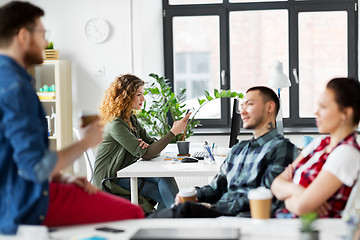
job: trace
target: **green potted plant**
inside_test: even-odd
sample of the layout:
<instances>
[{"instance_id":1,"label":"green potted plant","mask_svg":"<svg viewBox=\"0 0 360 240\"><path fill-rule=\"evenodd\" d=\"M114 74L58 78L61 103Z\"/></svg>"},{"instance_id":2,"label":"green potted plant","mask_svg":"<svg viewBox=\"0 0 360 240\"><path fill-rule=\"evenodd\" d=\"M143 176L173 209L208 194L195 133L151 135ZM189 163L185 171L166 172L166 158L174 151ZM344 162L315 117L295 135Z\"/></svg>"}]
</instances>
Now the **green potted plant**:
<instances>
[{"instance_id":1,"label":"green potted plant","mask_svg":"<svg viewBox=\"0 0 360 240\"><path fill-rule=\"evenodd\" d=\"M50 42L49 42L48 46L44 49L54 49L54 45L52 41Z\"/></svg>"},{"instance_id":2,"label":"green potted plant","mask_svg":"<svg viewBox=\"0 0 360 240\"><path fill-rule=\"evenodd\" d=\"M54 44L51 40L51 42L49 42L48 46L46 46L45 50L43 52L43 59L48 60L55 60L59 59L59 50L54 50Z\"/></svg>"},{"instance_id":3,"label":"green potted plant","mask_svg":"<svg viewBox=\"0 0 360 240\"><path fill-rule=\"evenodd\" d=\"M312 213L307 213L300 216L301 223L300 234L300 240L318 240L319 238L319 231L314 228L314 223L316 220L318 216L316 212L310 212Z\"/></svg>"},{"instance_id":4,"label":"green potted plant","mask_svg":"<svg viewBox=\"0 0 360 240\"><path fill-rule=\"evenodd\" d=\"M151 105L147 107L147 103L145 100L143 109L138 114L139 120L146 126L148 126L149 132L152 136L163 137L171 128L168 123L168 115L174 121L181 119L189 108L186 107L185 98L186 89L182 89L179 94L175 94L171 89L169 84L169 80L159 76L151 72L150 76L156 81L151 82L149 86L146 87L144 95L148 95L152 101ZM218 91L216 88L212 96L208 91L204 90L205 99L198 99L199 107L196 109L190 109L193 114L187 125L185 135L181 134L177 135L172 141L175 142L183 140L193 135L193 129L200 124L200 120L195 120L196 115L203 106L215 99L236 97L243 98L243 94L226 90Z\"/></svg>"}]
</instances>

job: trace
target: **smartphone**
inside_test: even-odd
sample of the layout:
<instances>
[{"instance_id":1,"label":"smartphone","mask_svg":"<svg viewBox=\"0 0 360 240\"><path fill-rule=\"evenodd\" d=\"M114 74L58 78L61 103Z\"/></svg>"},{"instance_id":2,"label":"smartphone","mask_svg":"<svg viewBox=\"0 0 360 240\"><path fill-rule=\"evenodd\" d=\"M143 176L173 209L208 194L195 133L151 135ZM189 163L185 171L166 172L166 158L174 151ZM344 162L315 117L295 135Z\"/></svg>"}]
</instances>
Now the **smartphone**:
<instances>
[{"instance_id":1,"label":"smartphone","mask_svg":"<svg viewBox=\"0 0 360 240\"><path fill-rule=\"evenodd\" d=\"M121 229L117 229L108 227L99 227L97 228L96 229L96 230L101 231L107 232L116 233L124 232L126 230Z\"/></svg>"}]
</instances>

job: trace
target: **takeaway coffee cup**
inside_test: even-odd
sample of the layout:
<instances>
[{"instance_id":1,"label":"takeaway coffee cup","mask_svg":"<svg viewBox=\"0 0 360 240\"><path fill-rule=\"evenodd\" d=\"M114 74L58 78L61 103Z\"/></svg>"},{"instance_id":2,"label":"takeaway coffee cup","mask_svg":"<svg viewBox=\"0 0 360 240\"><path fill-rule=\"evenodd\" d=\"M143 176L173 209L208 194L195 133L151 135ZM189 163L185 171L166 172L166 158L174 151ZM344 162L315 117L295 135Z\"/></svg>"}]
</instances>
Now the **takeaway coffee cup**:
<instances>
[{"instance_id":1,"label":"takeaway coffee cup","mask_svg":"<svg viewBox=\"0 0 360 240\"><path fill-rule=\"evenodd\" d=\"M249 191L248 196L250 203L251 218L261 219L265 219L270 218L271 212L271 205L273 196L270 190L265 188L266 187L259 187L257 188Z\"/></svg>"},{"instance_id":2,"label":"takeaway coffee cup","mask_svg":"<svg viewBox=\"0 0 360 240\"><path fill-rule=\"evenodd\" d=\"M196 188L183 188L182 190L181 188L178 194L180 198L181 202L184 202L182 203L189 201L194 202L198 201L197 200L196 196L197 192L195 189Z\"/></svg>"},{"instance_id":3,"label":"takeaway coffee cup","mask_svg":"<svg viewBox=\"0 0 360 240\"><path fill-rule=\"evenodd\" d=\"M98 119L99 119L99 117L97 113L93 112L86 112L84 111L80 113L81 123L81 127L85 127L89 124Z\"/></svg>"},{"instance_id":4,"label":"takeaway coffee cup","mask_svg":"<svg viewBox=\"0 0 360 240\"><path fill-rule=\"evenodd\" d=\"M49 235L47 227L43 226L29 225L19 225L19 227L17 231L17 238L15 239L30 240L49 240Z\"/></svg>"},{"instance_id":5,"label":"takeaway coffee cup","mask_svg":"<svg viewBox=\"0 0 360 240\"><path fill-rule=\"evenodd\" d=\"M181 156L185 156L189 154L189 148L190 142L188 141L177 141L177 145L180 157Z\"/></svg>"}]
</instances>

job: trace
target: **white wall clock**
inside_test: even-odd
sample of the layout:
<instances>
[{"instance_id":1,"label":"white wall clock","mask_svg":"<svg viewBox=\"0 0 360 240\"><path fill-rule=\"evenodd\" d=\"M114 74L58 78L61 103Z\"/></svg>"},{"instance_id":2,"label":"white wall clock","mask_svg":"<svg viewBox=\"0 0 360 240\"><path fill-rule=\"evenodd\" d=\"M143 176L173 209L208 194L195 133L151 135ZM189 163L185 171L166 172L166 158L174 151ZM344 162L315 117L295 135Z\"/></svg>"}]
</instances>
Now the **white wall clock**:
<instances>
[{"instance_id":1,"label":"white wall clock","mask_svg":"<svg viewBox=\"0 0 360 240\"><path fill-rule=\"evenodd\" d=\"M105 20L100 18L92 18L86 23L85 30L86 35L88 39L96 43L101 43L103 42L109 37L110 33L110 27L109 23Z\"/></svg>"}]
</instances>

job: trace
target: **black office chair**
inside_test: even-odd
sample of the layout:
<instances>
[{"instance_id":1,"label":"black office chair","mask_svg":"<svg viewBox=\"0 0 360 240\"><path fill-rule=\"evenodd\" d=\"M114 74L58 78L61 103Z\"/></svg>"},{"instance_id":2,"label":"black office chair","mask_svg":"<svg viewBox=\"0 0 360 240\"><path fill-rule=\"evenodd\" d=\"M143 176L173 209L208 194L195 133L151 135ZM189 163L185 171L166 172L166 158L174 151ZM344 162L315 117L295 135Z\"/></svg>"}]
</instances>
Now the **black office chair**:
<instances>
[{"instance_id":1,"label":"black office chair","mask_svg":"<svg viewBox=\"0 0 360 240\"><path fill-rule=\"evenodd\" d=\"M104 178L101 182L102 188L107 192L112 193L110 188L107 187L105 183L107 182L105 181L118 180L122 178L116 177L107 177L109 178ZM138 192L140 192L144 186L145 182L145 180L143 179L141 179L140 184L138 188Z\"/></svg>"},{"instance_id":2,"label":"black office chair","mask_svg":"<svg viewBox=\"0 0 360 240\"><path fill-rule=\"evenodd\" d=\"M241 124L241 117L239 109L239 100L236 98L234 98L233 107L232 117L231 126L230 136L229 143L229 148L233 147L235 144L239 142L239 141L237 138L240 132Z\"/></svg>"},{"instance_id":3,"label":"black office chair","mask_svg":"<svg viewBox=\"0 0 360 240\"><path fill-rule=\"evenodd\" d=\"M139 205L142 207L146 214L150 214L154 210L157 203L156 201L150 198L147 198L143 196L137 200L139 200ZM106 192L116 195L118 194L112 192L110 188L107 185L106 187L106 182L109 181L118 180L122 178L116 177L107 177L109 178L104 178L101 182L102 189ZM139 194L144 186L145 182L145 180L144 179L140 179L140 184L138 188L138 192ZM131 195L126 195L124 196L122 195L119 196L129 199L127 200L131 200Z\"/></svg>"}]
</instances>

